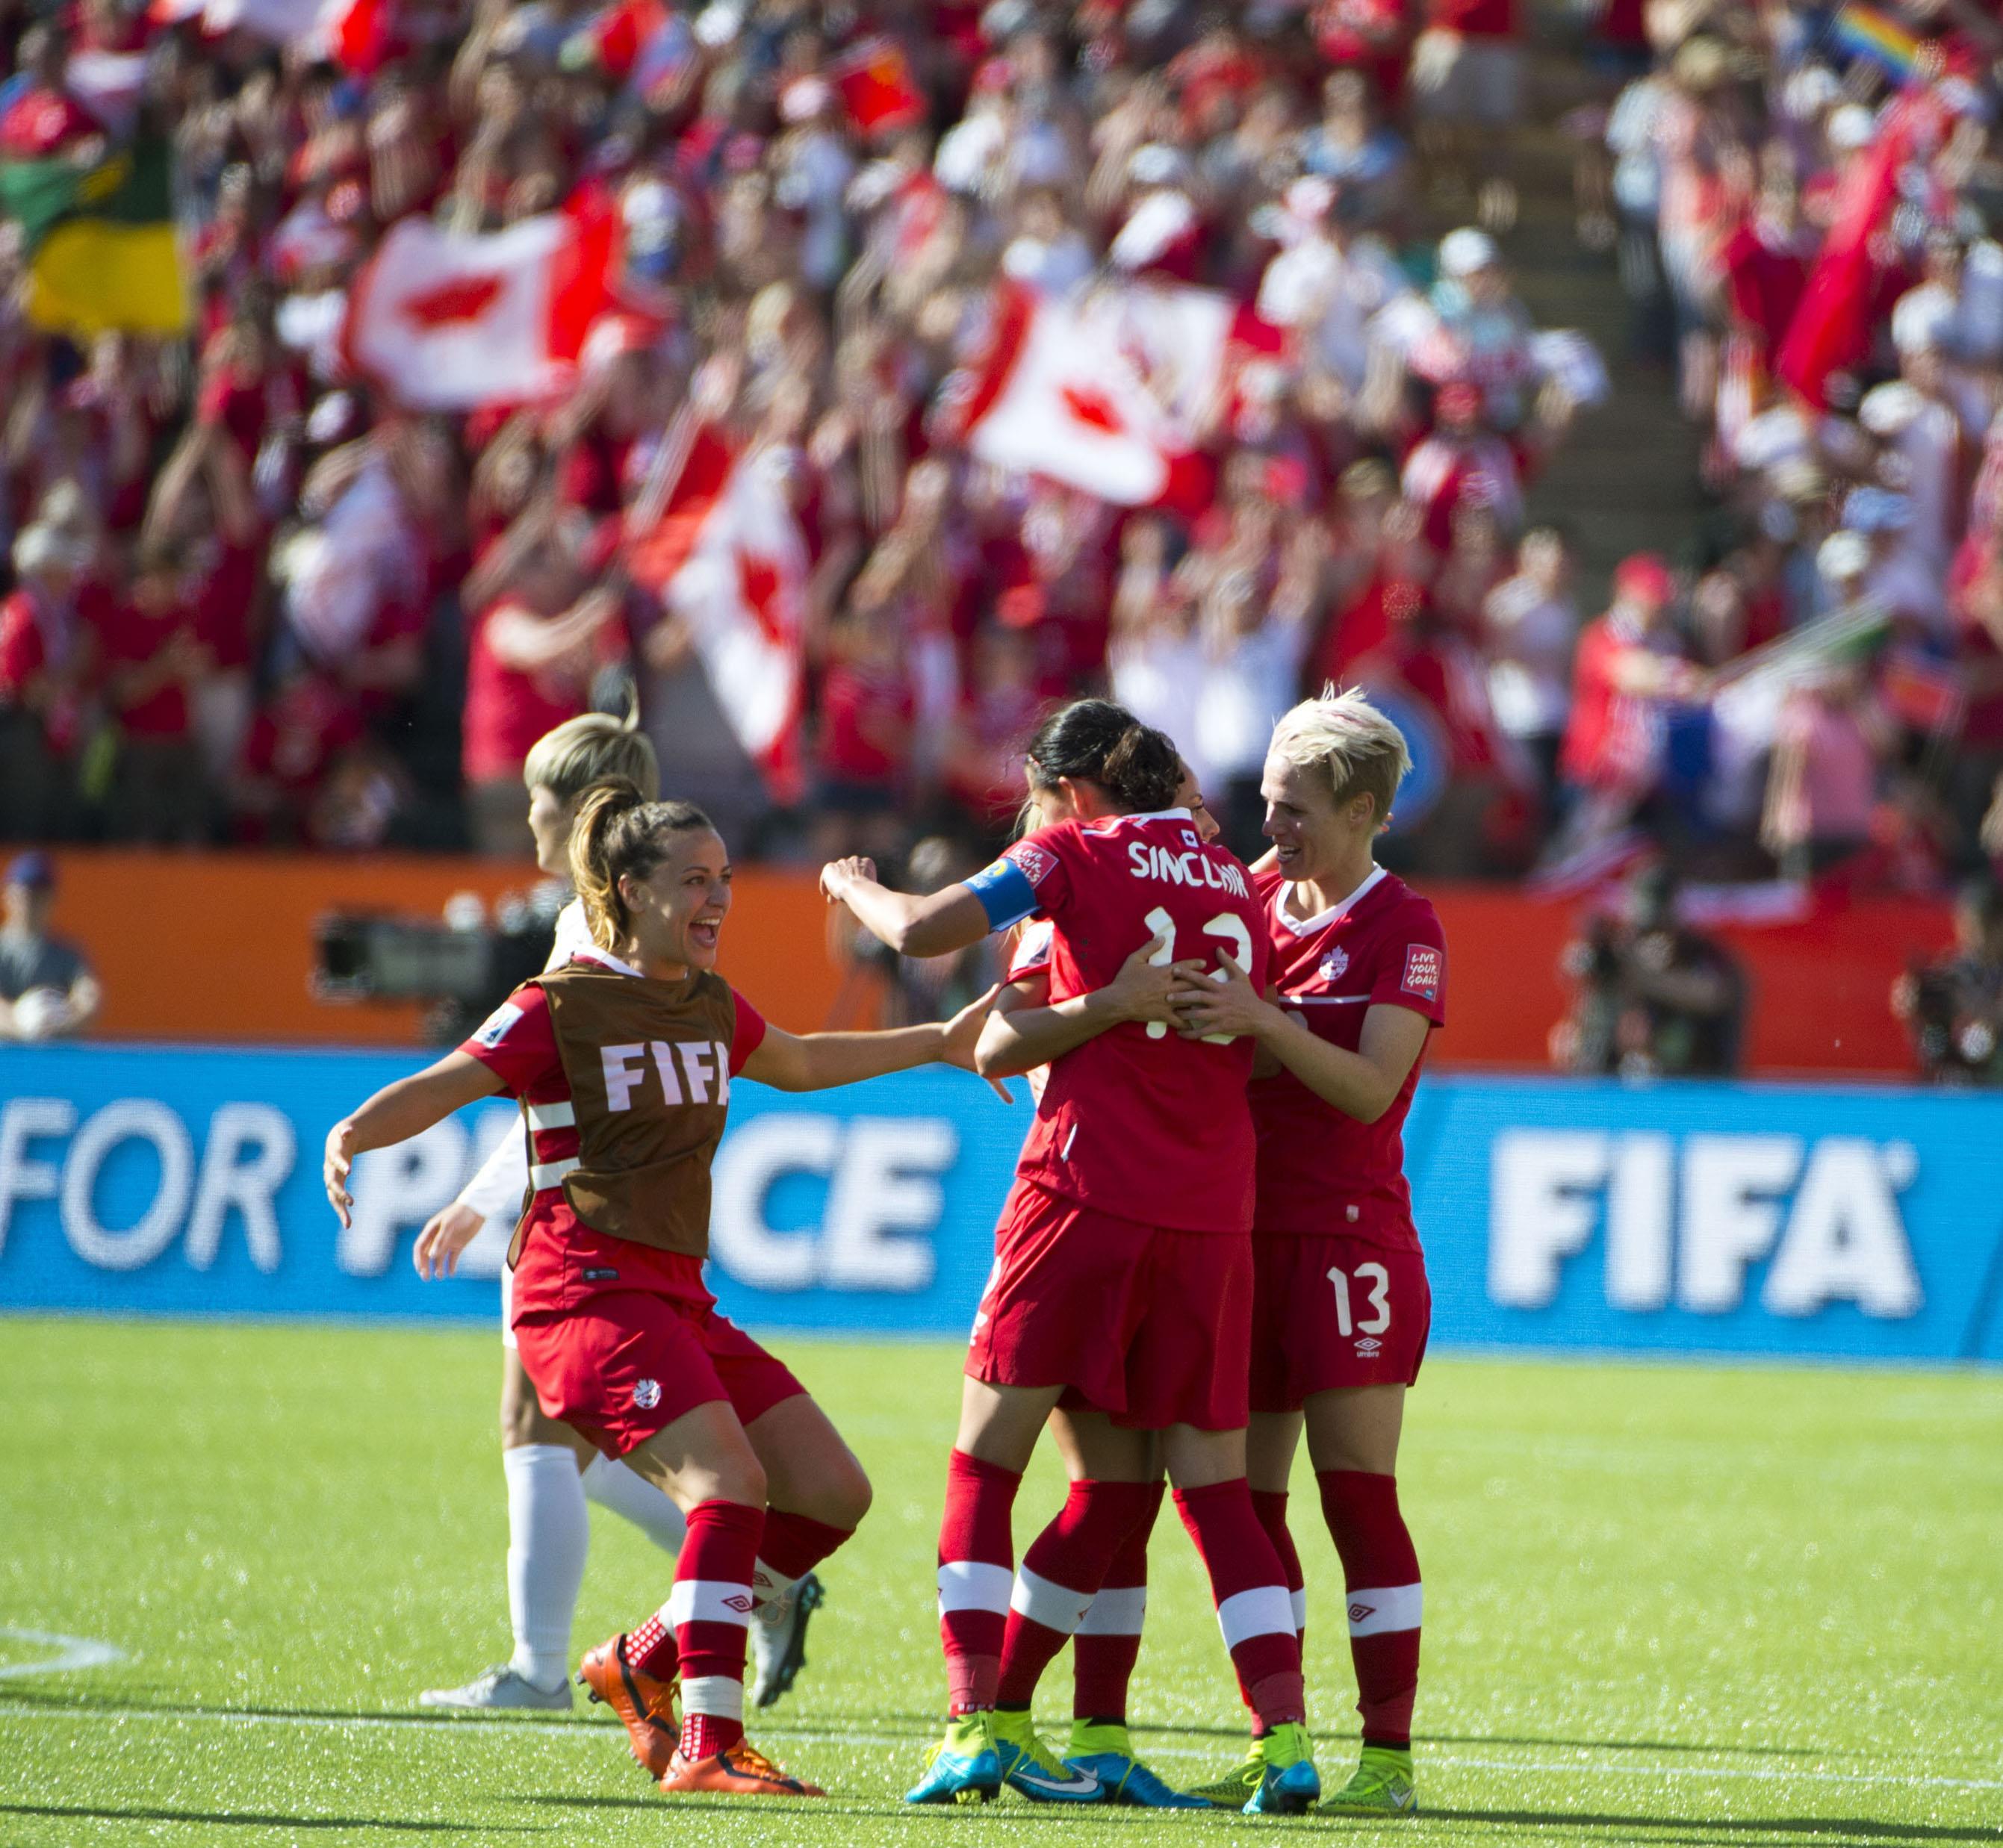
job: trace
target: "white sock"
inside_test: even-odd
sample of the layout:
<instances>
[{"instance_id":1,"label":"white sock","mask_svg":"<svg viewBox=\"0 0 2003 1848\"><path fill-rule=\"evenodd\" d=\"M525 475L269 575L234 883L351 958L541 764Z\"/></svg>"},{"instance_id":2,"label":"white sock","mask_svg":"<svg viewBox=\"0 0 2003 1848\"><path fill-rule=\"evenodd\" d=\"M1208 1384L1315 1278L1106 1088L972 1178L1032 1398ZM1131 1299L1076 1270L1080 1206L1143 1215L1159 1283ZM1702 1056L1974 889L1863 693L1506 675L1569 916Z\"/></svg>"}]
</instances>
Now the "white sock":
<instances>
[{"instance_id":1,"label":"white sock","mask_svg":"<svg viewBox=\"0 0 2003 1848\"><path fill-rule=\"evenodd\" d=\"M594 1455L582 1476L583 1491L589 1498L638 1526L658 1547L672 1554L679 1553L687 1540L687 1521L681 1510L666 1494L626 1465L600 1454Z\"/></svg>"},{"instance_id":2,"label":"white sock","mask_svg":"<svg viewBox=\"0 0 2003 1848\"><path fill-rule=\"evenodd\" d=\"M575 1454L567 1445L526 1445L503 1450L503 1464L508 1488L510 1543L507 1559L509 1598L515 1647L510 1665L519 1674L541 1689L560 1686L568 1672L572 1622L585 1567L589 1537L589 1518Z\"/></svg>"}]
</instances>

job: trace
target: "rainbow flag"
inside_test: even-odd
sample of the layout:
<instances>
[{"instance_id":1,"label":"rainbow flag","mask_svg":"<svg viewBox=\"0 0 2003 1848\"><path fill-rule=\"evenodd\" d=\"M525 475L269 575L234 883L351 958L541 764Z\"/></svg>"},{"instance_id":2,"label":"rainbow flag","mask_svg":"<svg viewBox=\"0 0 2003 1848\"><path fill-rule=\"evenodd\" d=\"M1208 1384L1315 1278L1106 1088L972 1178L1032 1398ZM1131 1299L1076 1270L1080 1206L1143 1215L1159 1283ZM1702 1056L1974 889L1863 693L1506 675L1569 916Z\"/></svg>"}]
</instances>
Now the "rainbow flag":
<instances>
[{"instance_id":1,"label":"rainbow flag","mask_svg":"<svg viewBox=\"0 0 2003 1848\"><path fill-rule=\"evenodd\" d=\"M1849 56L1874 64L1896 82L1903 83L1912 75L1921 41L1891 16L1879 9L1852 1L1840 8L1830 27L1833 43Z\"/></svg>"}]
</instances>

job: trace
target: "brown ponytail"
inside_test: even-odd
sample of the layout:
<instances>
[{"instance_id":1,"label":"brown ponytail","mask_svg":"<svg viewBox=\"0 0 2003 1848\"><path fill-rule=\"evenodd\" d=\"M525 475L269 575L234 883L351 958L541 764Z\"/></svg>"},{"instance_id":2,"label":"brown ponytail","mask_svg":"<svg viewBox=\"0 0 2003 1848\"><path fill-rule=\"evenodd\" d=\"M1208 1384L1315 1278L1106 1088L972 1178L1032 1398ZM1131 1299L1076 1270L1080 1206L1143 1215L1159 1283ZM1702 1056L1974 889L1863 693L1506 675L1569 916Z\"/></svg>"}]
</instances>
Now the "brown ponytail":
<instances>
[{"instance_id":1,"label":"brown ponytail","mask_svg":"<svg viewBox=\"0 0 2003 1848\"><path fill-rule=\"evenodd\" d=\"M594 941L603 949L615 950L627 933L631 916L618 888L626 876L645 879L666 859L674 834L713 827L706 813L690 802L648 800L634 783L616 777L592 784L582 794L568 846L572 876Z\"/></svg>"}]
</instances>

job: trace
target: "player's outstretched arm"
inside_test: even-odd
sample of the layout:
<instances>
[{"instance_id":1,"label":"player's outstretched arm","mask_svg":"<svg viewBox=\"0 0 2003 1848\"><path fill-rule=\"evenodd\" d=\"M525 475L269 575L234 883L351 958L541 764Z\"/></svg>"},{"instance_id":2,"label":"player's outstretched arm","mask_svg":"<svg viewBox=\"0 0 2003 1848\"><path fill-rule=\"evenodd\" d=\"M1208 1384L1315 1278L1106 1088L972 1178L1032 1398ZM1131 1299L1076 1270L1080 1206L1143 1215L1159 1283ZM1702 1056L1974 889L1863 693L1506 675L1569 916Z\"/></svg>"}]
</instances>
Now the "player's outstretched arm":
<instances>
[{"instance_id":1,"label":"player's outstretched arm","mask_svg":"<svg viewBox=\"0 0 2003 1848\"><path fill-rule=\"evenodd\" d=\"M330 1130L324 1150L323 1179L327 1196L344 1227L350 1223L352 1202L347 1183L355 1156L369 1150L389 1146L422 1132L467 1104L497 1093L503 1088L501 1076L463 1052L454 1051L423 1071L383 1088Z\"/></svg>"},{"instance_id":2,"label":"player's outstretched arm","mask_svg":"<svg viewBox=\"0 0 2003 1848\"><path fill-rule=\"evenodd\" d=\"M946 1021L882 1032L831 1032L795 1036L769 1026L763 1039L742 1067L743 1075L781 1090L801 1092L833 1088L929 1063L944 1063L974 1071L974 1051L983 1022L998 991L992 987Z\"/></svg>"},{"instance_id":3,"label":"player's outstretched arm","mask_svg":"<svg viewBox=\"0 0 2003 1848\"><path fill-rule=\"evenodd\" d=\"M1375 1122L1391 1106L1424 1046L1431 1023L1417 1011L1386 1002L1367 1008L1358 1050L1353 1053L1319 1039L1299 1018L1256 993L1242 967L1226 952L1217 958L1228 979L1186 978L1178 990L1176 1004L1184 1037L1249 1036L1324 1101L1361 1122Z\"/></svg>"},{"instance_id":4,"label":"player's outstretched arm","mask_svg":"<svg viewBox=\"0 0 2003 1848\"><path fill-rule=\"evenodd\" d=\"M981 941L995 927L981 898L964 883L956 883L932 894L916 895L894 892L879 882L872 860L853 857L827 863L820 875L821 892L830 902L844 904L866 930L898 954L926 957L954 953Z\"/></svg>"},{"instance_id":5,"label":"player's outstretched arm","mask_svg":"<svg viewBox=\"0 0 2003 1848\"><path fill-rule=\"evenodd\" d=\"M1047 1002L1048 976L1041 972L1008 983L983 1025L975 1053L975 1069L990 1080L1028 1073L1123 1022L1180 1025L1173 1005L1178 981L1200 976L1204 965L1198 960L1166 964L1153 959L1164 952L1159 938L1134 951L1113 981L1100 989L1057 1003Z\"/></svg>"}]
</instances>

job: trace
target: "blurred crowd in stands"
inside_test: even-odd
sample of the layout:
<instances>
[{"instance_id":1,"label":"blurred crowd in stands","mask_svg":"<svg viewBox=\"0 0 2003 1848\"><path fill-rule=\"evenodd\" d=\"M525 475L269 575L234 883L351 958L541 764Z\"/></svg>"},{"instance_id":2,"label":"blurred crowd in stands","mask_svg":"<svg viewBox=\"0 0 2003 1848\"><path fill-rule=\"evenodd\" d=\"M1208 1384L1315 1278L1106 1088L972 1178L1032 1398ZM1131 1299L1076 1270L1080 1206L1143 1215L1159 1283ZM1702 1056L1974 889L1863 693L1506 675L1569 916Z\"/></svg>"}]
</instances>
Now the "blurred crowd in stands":
<instances>
[{"instance_id":1,"label":"blurred crowd in stands","mask_svg":"<svg viewBox=\"0 0 2003 1848\"><path fill-rule=\"evenodd\" d=\"M2 258L0 464L12 582L0 617L0 833L32 837L525 848L521 761L534 737L570 713L635 697L670 789L704 802L747 852L898 855L921 833L978 846L1008 826L1022 740L1046 700L1106 690L1178 738L1236 846L1258 848L1258 770L1273 715L1327 679L1369 686L1412 736L1417 765L1386 858L1422 875L1586 876L1647 851L1712 879L1821 875L1917 889L1980 865L2003 744L2003 249L1986 236L1998 26L1968 0L1881 8L1610 0L1538 44L1525 0L71 0L0 7L12 74L0 92L0 162L68 162L89 174L148 134L169 140L193 317L185 334L47 325L23 306L36 251L23 235ZM1589 344L1533 323L1510 274L1535 48L1603 101L1573 113L1579 237L1630 290L1636 365L1670 365L1705 439L1700 529L1680 510L1588 600L1580 533L1529 515L1539 471L1608 390ZM355 355L352 299L390 227L417 216L469 238L529 224L584 200L616 222L618 306L593 324L557 390L443 411ZM1113 303L1175 456L1171 492L998 462L980 422L1024 300L1083 317ZM751 744L736 681L701 617L633 567L711 452L776 480L804 563L783 613L743 593L799 665L799 697ZM1173 330L1205 300L1222 300L1231 329L1196 369ZM477 326L488 297L439 290L426 313ZM1117 441L1103 403L1064 386L1064 414Z\"/></svg>"}]
</instances>

